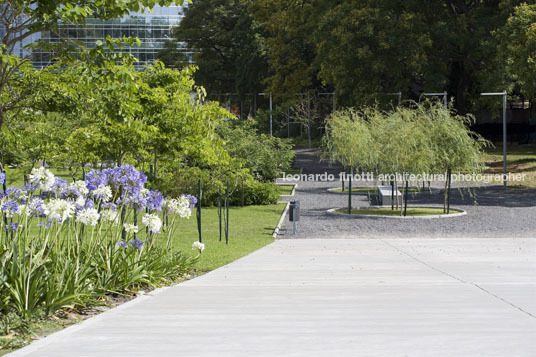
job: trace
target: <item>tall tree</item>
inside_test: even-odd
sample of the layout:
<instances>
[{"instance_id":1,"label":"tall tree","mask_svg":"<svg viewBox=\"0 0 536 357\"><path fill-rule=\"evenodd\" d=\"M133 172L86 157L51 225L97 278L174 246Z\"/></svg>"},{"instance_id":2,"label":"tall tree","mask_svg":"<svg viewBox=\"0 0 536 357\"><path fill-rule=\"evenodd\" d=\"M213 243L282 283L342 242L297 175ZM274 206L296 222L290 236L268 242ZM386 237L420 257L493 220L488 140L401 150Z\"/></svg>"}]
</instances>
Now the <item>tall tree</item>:
<instances>
[{"instance_id":1,"label":"tall tree","mask_svg":"<svg viewBox=\"0 0 536 357\"><path fill-rule=\"evenodd\" d=\"M320 79L322 85L335 87L340 104L353 105L378 100L387 93L401 91L407 97L416 99L422 91L440 91L447 90L450 96L455 98L455 106L461 114L473 110L472 106L481 91L498 85L497 68L497 40L492 34L503 26L516 5L522 1L470 0L448 0L436 1L414 0L365 0L361 1L343 0L258 0L255 15L266 26L268 39L264 40L268 49L271 74L269 81L271 86L295 90L314 86L315 80Z\"/></svg>"},{"instance_id":2,"label":"tall tree","mask_svg":"<svg viewBox=\"0 0 536 357\"><path fill-rule=\"evenodd\" d=\"M209 93L222 93L237 92L242 98L248 93L254 93L262 89L262 84L266 71L266 61L259 24L251 16L249 9L252 0L193 0L185 10L185 16L174 31L174 36L177 42L186 42L188 47L194 51L194 62L199 68L195 75L196 82L206 88ZM164 62L173 60L173 56L169 56L169 51L162 51L159 56Z\"/></svg>"},{"instance_id":3,"label":"tall tree","mask_svg":"<svg viewBox=\"0 0 536 357\"><path fill-rule=\"evenodd\" d=\"M496 33L500 43L499 49L501 64L505 70L505 74L512 83L516 83L519 87L519 91L528 99L532 99L536 98L536 4L528 4L526 3L516 7L515 11L509 18L506 25Z\"/></svg>"},{"instance_id":4,"label":"tall tree","mask_svg":"<svg viewBox=\"0 0 536 357\"><path fill-rule=\"evenodd\" d=\"M30 37L43 31L54 31L59 22L83 24L88 17L100 19L113 19L127 14L132 11L140 11L152 8L157 2L162 5L168 5L174 2L182 5L182 0L173 1L169 0L129 0L117 1L73 0L69 1L61 0L0 0L0 130L3 124L6 112L15 109L19 109L19 105L29 94L14 97L4 94L10 91L10 82L22 66L29 61L29 56L22 58L15 56L16 51L20 53L20 49L31 44L28 43ZM62 46L61 42L57 46Z\"/></svg>"},{"instance_id":5,"label":"tall tree","mask_svg":"<svg viewBox=\"0 0 536 357\"><path fill-rule=\"evenodd\" d=\"M263 24L270 72L266 80L267 87L277 98L285 100L295 100L298 93L318 91L322 88L322 84L318 78L318 66L314 40L312 35L317 26L317 17L326 7L324 2L316 0L282 0L278 1L272 0L257 0L252 8L254 16Z\"/></svg>"}]
</instances>

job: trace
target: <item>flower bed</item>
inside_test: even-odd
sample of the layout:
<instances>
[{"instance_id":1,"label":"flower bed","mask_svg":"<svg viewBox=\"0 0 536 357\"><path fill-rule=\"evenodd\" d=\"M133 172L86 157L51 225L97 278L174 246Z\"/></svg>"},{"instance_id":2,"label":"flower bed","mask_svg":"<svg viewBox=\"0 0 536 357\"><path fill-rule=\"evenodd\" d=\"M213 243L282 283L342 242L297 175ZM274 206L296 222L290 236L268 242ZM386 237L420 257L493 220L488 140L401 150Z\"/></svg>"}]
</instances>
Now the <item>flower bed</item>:
<instances>
[{"instance_id":1,"label":"flower bed","mask_svg":"<svg viewBox=\"0 0 536 357\"><path fill-rule=\"evenodd\" d=\"M101 303L104 295L121 293L142 286L153 286L176 279L189 272L196 258L187 257L172 249L173 237L179 218L189 218L197 201L195 197L186 195L176 198L166 198L156 190L149 190L144 187L147 179L143 173L128 165L98 171L94 170L87 174L84 181L68 182L53 175L49 170L42 168L32 170L29 183L20 188L10 187L0 194L0 314L18 316L25 319L35 315L52 314L60 309L82 307Z\"/></svg>"}]
</instances>

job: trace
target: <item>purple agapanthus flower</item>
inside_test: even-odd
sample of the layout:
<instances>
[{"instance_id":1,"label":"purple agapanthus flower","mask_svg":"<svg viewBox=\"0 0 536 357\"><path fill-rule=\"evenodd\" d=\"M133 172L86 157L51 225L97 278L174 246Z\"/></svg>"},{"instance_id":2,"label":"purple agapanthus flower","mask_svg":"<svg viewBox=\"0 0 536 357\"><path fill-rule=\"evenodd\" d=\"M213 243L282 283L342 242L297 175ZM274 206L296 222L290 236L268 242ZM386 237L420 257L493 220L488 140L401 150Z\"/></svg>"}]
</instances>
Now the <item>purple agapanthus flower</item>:
<instances>
[{"instance_id":1,"label":"purple agapanthus flower","mask_svg":"<svg viewBox=\"0 0 536 357\"><path fill-rule=\"evenodd\" d=\"M58 177L55 177L55 179L54 183L51 188L51 191L57 192L61 192L65 190L68 186L68 185L67 181Z\"/></svg>"},{"instance_id":2,"label":"purple agapanthus flower","mask_svg":"<svg viewBox=\"0 0 536 357\"><path fill-rule=\"evenodd\" d=\"M28 183L21 187L21 190L25 192L30 192L36 190L38 186L38 184L34 184Z\"/></svg>"},{"instance_id":3,"label":"purple agapanthus flower","mask_svg":"<svg viewBox=\"0 0 536 357\"><path fill-rule=\"evenodd\" d=\"M9 187L4 193L4 197L8 197L12 199L18 199L22 192L18 187Z\"/></svg>"},{"instance_id":4,"label":"purple agapanthus flower","mask_svg":"<svg viewBox=\"0 0 536 357\"><path fill-rule=\"evenodd\" d=\"M17 231L17 230L19 227L19 223L11 223L11 224L7 226L9 227L5 227L12 231Z\"/></svg>"},{"instance_id":5,"label":"purple agapanthus flower","mask_svg":"<svg viewBox=\"0 0 536 357\"><path fill-rule=\"evenodd\" d=\"M91 170L90 172L85 175L85 179L87 188L92 191L98 188L99 186L108 184L108 170L99 171L95 170Z\"/></svg>"},{"instance_id":6,"label":"purple agapanthus flower","mask_svg":"<svg viewBox=\"0 0 536 357\"><path fill-rule=\"evenodd\" d=\"M132 245L134 249L141 250L143 247L143 242L140 240L136 238L136 239L129 241L128 243Z\"/></svg>"},{"instance_id":7,"label":"purple agapanthus flower","mask_svg":"<svg viewBox=\"0 0 536 357\"><path fill-rule=\"evenodd\" d=\"M32 197L28 203L27 208L28 206L29 214L31 215L39 217L44 216L44 206L43 208L44 201L41 199L37 197Z\"/></svg>"},{"instance_id":8,"label":"purple agapanthus flower","mask_svg":"<svg viewBox=\"0 0 536 357\"><path fill-rule=\"evenodd\" d=\"M186 198L190 200L190 209L193 209L196 205L198 201L196 197L192 195L188 194L184 196L186 197Z\"/></svg>"},{"instance_id":9,"label":"purple agapanthus flower","mask_svg":"<svg viewBox=\"0 0 536 357\"><path fill-rule=\"evenodd\" d=\"M19 205L17 201L7 201L1 206L1 210L4 212L10 213L11 215L17 213L19 209Z\"/></svg>"},{"instance_id":10,"label":"purple agapanthus flower","mask_svg":"<svg viewBox=\"0 0 536 357\"><path fill-rule=\"evenodd\" d=\"M106 209L110 209L115 212L116 210L117 212L117 205L115 203L111 202L107 202L102 205L102 208Z\"/></svg>"},{"instance_id":11,"label":"purple agapanthus flower","mask_svg":"<svg viewBox=\"0 0 536 357\"><path fill-rule=\"evenodd\" d=\"M50 219L49 218L48 222L44 223L46 222L39 222L37 225L37 227L44 227L44 229L48 229L52 224L52 220Z\"/></svg>"},{"instance_id":12,"label":"purple agapanthus flower","mask_svg":"<svg viewBox=\"0 0 536 357\"><path fill-rule=\"evenodd\" d=\"M67 186L59 193L60 198L67 199L76 199L81 196L80 192L79 191L76 187L72 186Z\"/></svg>"},{"instance_id":13,"label":"purple agapanthus flower","mask_svg":"<svg viewBox=\"0 0 536 357\"><path fill-rule=\"evenodd\" d=\"M0 172L0 185L3 185L5 181L6 175L4 172Z\"/></svg>"},{"instance_id":14,"label":"purple agapanthus flower","mask_svg":"<svg viewBox=\"0 0 536 357\"><path fill-rule=\"evenodd\" d=\"M123 241L121 241L115 244L119 247L121 247L126 249L128 248L128 244Z\"/></svg>"},{"instance_id":15,"label":"purple agapanthus flower","mask_svg":"<svg viewBox=\"0 0 536 357\"><path fill-rule=\"evenodd\" d=\"M147 200L147 208L152 211L161 211L164 201L164 196L157 190L152 190L148 192L146 196Z\"/></svg>"},{"instance_id":16,"label":"purple agapanthus flower","mask_svg":"<svg viewBox=\"0 0 536 357\"><path fill-rule=\"evenodd\" d=\"M147 176L133 167L127 164L110 169L105 170L108 177L108 185L114 188L119 190L121 188L125 191L136 192L142 189L144 185L147 180Z\"/></svg>"},{"instance_id":17,"label":"purple agapanthus flower","mask_svg":"<svg viewBox=\"0 0 536 357\"><path fill-rule=\"evenodd\" d=\"M143 211L146 207L147 203L147 200L145 196L139 191L133 191L129 192L125 192L125 193L122 198L118 200L118 204L121 205L125 205L134 209L139 212Z\"/></svg>"}]
</instances>

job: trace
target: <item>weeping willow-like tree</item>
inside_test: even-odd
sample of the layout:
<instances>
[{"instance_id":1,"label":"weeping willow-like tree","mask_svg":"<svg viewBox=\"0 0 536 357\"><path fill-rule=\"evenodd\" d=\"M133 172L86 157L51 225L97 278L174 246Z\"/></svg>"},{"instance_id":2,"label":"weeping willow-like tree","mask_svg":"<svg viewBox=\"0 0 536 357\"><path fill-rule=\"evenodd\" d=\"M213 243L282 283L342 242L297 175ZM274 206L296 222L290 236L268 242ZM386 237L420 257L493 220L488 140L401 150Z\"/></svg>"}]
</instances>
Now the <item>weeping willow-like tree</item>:
<instances>
[{"instance_id":1,"label":"weeping willow-like tree","mask_svg":"<svg viewBox=\"0 0 536 357\"><path fill-rule=\"evenodd\" d=\"M378 160L376 156L379 150L373 146L377 144L374 138L371 122L367 121L365 112L359 112L352 109L334 112L329 119L326 126L326 134L323 139L323 145L325 149L324 156L331 161L340 163L345 167L350 168L350 174L352 177L354 168L358 168L364 171L373 169ZM351 180L350 178L348 190L348 214L350 214L352 207L351 199L352 191Z\"/></svg>"},{"instance_id":2,"label":"weeping willow-like tree","mask_svg":"<svg viewBox=\"0 0 536 357\"><path fill-rule=\"evenodd\" d=\"M400 209L401 215L406 215L409 183L408 176L426 173L447 173L445 192L445 212L449 212L450 192L450 184L452 172L467 173L476 173L482 170L481 158L486 141L467 129L474 117L457 115L454 111L444 109L441 104L432 102L416 103L412 102L388 112L384 112L371 108L360 111L346 110L334 113L328 120L324 140L325 156L346 166L376 173L391 174L402 174L402 184L404 188L404 204ZM351 188L350 186L348 211L351 212ZM393 190L399 185L396 181L392 183Z\"/></svg>"},{"instance_id":3,"label":"weeping willow-like tree","mask_svg":"<svg viewBox=\"0 0 536 357\"><path fill-rule=\"evenodd\" d=\"M480 173L484 167L482 162L483 149L491 144L479 135L471 131L469 127L475 120L474 116L470 114L463 116L458 114L451 108L447 110L438 102L427 102L417 105L415 109L419 118L422 122L422 126L427 132L434 155L434 159L430 171L436 173L446 173L444 196L444 212L450 213L451 181L453 171L463 174L472 173Z\"/></svg>"}]
</instances>

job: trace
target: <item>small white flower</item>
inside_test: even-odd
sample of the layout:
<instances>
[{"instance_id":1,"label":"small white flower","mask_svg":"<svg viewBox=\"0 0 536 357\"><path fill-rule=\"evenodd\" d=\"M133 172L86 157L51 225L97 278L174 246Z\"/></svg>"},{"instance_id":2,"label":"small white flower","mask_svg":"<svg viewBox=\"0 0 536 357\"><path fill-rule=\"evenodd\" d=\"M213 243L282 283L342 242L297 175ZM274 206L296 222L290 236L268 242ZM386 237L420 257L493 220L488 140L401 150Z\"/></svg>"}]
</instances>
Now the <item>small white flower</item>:
<instances>
[{"instance_id":1,"label":"small white flower","mask_svg":"<svg viewBox=\"0 0 536 357\"><path fill-rule=\"evenodd\" d=\"M192 250L196 250L197 249L201 254L205 249L205 245L202 243L198 241L194 241L192 245Z\"/></svg>"},{"instance_id":2,"label":"small white flower","mask_svg":"<svg viewBox=\"0 0 536 357\"><path fill-rule=\"evenodd\" d=\"M179 199L175 198L167 200L166 203L169 210L173 213L177 213L181 218L185 218L189 219L191 215L192 211L190 207L190 203L189 199L183 196L182 195Z\"/></svg>"},{"instance_id":3,"label":"small white flower","mask_svg":"<svg viewBox=\"0 0 536 357\"><path fill-rule=\"evenodd\" d=\"M86 200L84 196L80 196L76 199L75 203L80 207L84 207L86 203Z\"/></svg>"},{"instance_id":4,"label":"small white flower","mask_svg":"<svg viewBox=\"0 0 536 357\"><path fill-rule=\"evenodd\" d=\"M82 210L78 212L76 219L76 221L77 221L85 225L89 225L94 226L97 224L100 217L100 215L97 210L98 209L92 208L88 208Z\"/></svg>"},{"instance_id":5,"label":"small white flower","mask_svg":"<svg viewBox=\"0 0 536 357\"><path fill-rule=\"evenodd\" d=\"M38 168L33 168L29 177L31 184L38 184L40 190L45 191L50 191L55 181L55 177L51 171L42 167Z\"/></svg>"},{"instance_id":6,"label":"small white flower","mask_svg":"<svg viewBox=\"0 0 536 357\"><path fill-rule=\"evenodd\" d=\"M146 226L148 227L149 231L156 234L160 233L160 230L162 226L162 222L160 218L157 215L153 214L145 214L143 218L142 219L142 223Z\"/></svg>"},{"instance_id":7,"label":"small white flower","mask_svg":"<svg viewBox=\"0 0 536 357\"><path fill-rule=\"evenodd\" d=\"M138 233L138 226L137 226L133 224L126 224L126 222L123 226L126 232L129 233Z\"/></svg>"},{"instance_id":8,"label":"small white flower","mask_svg":"<svg viewBox=\"0 0 536 357\"><path fill-rule=\"evenodd\" d=\"M118 212L111 209L103 209L101 213L101 218L107 221L117 224L119 219L119 215Z\"/></svg>"},{"instance_id":9,"label":"small white flower","mask_svg":"<svg viewBox=\"0 0 536 357\"><path fill-rule=\"evenodd\" d=\"M112 191L110 187L111 186L104 185L100 185L98 188L93 191L93 196L99 199L104 203L109 202L112 197Z\"/></svg>"},{"instance_id":10,"label":"small white flower","mask_svg":"<svg viewBox=\"0 0 536 357\"><path fill-rule=\"evenodd\" d=\"M77 189L79 193L83 196L86 196L89 192L89 191L86 186L86 182L81 180L77 180L79 181L72 182L69 187L73 187Z\"/></svg>"},{"instance_id":11,"label":"small white flower","mask_svg":"<svg viewBox=\"0 0 536 357\"><path fill-rule=\"evenodd\" d=\"M60 199L52 199L46 204L44 204L44 214L50 219L56 220L60 224L66 221L67 219L72 218L75 212L75 207L74 203L66 200Z\"/></svg>"},{"instance_id":12,"label":"small white flower","mask_svg":"<svg viewBox=\"0 0 536 357\"><path fill-rule=\"evenodd\" d=\"M23 204L22 204L20 205L19 206L17 212L18 215L26 215L26 216L30 215L28 206Z\"/></svg>"}]
</instances>

